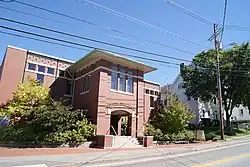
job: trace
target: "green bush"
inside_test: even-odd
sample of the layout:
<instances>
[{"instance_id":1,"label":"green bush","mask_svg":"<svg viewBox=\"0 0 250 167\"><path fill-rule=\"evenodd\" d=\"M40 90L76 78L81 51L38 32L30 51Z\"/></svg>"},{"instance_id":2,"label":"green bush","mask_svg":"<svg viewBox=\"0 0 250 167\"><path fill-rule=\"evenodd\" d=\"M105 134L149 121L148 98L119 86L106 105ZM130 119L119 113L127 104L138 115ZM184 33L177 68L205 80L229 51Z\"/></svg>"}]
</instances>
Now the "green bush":
<instances>
[{"instance_id":1,"label":"green bush","mask_svg":"<svg viewBox=\"0 0 250 167\"><path fill-rule=\"evenodd\" d=\"M24 123L20 125L18 124L12 125L5 127L0 128L0 141L30 142L37 143L41 142L62 143L75 143L77 144L82 143L90 139L94 135L95 129L95 125L88 123L87 119L85 118L85 114L80 110L73 110L69 107L63 106L62 103L56 102L51 103L53 104L47 105L41 105L35 108L31 113L33 113L29 117Z\"/></svg>"},{"instance_id":2,"label":"green bush","mask_svg":"<svg viewBox=\"0 0 250 167\"><path fill-rule=\"evenodd\" d=\"M185 130L176 134L177 133L169 134L163 134L161 130L159 129L155 129L153 125L149 124L146 127L144 136L145 135L148 136L153 136L155 141L187 141L191 142L195 140L196 136L195 135L192 131L189 131Z\"/></svg>"},{"instance_id":3,"label":"green bush","mask_svg":"<svg viewBox=\"0 0 250 167\"><path fill-rule=\"evenodd\" d=\"M205 138L207 141L210 140L214 140L216 136L216 134L214 133L207 133L206 135L205 133Z\"/></svg>"}]
</instances>

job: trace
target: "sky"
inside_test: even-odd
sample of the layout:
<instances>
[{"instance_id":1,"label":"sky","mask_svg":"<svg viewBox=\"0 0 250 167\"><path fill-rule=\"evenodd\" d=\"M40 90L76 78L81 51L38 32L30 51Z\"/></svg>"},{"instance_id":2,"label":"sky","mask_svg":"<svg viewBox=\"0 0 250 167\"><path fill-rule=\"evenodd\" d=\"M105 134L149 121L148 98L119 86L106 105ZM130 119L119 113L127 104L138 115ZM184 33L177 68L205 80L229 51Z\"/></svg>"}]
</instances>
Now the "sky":
<instances>
[{"instance_id":1,"label":"sky","mask_svg":"<svg viewBox=\"0 0 250 167\"><path fill-rule=\"evenodd\" d=\"M15 2L0 2L0 7L7 7L47 18L46 20L30 16L0 8L0 16L3 17L71 33L84 37L96 39L107 42L160 54L168 56L190 60L198 53L214 47L214 44L207 39L213 34L213 26L199 21L181 12L167 3L165 0L128 0L124 1L118 0L91 0L94 2L119 12L125 14L166 30L175 35L170 35L161 31L130 21L99 9L83 3L79 0L19 0L21 1L82 19L98 24L101 27L96 27L85 23L60 16L22 5ZM88 51L79 50L21 38L0 33L0 61L2 61L7 46L10 45L47 54L58 57L75 61L86 55ZM223 16L224 0L175 0L174 2L208 19L221 24ZM182 61L159 57L151 55L114 47L53 33L15 24L0 20L0 24L2 25L42 34L93 46L97 48L102 48L114 51L178 64L182 63ZM250 4L250 0L228 0L226 20L226 25L235 25L239 26L250 27L250 12L249 8ZM157 70L145 75L146 79L163 85L173 82L179 72L179 67L175 65L170 65L139 59L131 58L131 59L142 62L157 68ZM225 46L230 43L235 42L239 44L250 40L250 31L241 31L225 30L223 38L223 45ZM147 42L144 39L167 45L190 52L189 54L165 47ZM102 27L109 27L124 32L124 34L120 34ZM134 38L126 34L142 37L143 39ZM0 28L0 31L15 33L11 31ZM194 44L190 41L200 44L198 45ZM54 21L59 21L64 23L59 23ZM183 63L188 64L188 62Z\"/></svg>"}]
</instances>

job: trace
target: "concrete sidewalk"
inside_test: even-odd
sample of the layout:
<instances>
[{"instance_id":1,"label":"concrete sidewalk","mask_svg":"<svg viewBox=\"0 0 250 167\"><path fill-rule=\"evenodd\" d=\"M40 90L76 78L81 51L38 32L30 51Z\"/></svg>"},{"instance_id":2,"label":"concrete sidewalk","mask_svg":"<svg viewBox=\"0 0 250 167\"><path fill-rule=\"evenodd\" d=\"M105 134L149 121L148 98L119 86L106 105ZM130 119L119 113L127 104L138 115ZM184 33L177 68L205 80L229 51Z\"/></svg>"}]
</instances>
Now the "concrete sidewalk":
<instances>
[{"instance_id":1,"label":"concrete sidewalk","mask_svg":"<svg viewBox=\"0 0 250 167\"><path fill-rule=\"evenodd\" d=\"M0 167L17 166L26 165L45 164L50 167L61 166L69 167L73 166L76 167L87 166L95 164L107 163L114 162L131 160L150 157L156 157L172 155L187 153L204 150L215 149L213 148L224 147L243 143L241 144L250 142L250 137L245 137L243 138L237 138L237 139L224 142L218 142L202 144L198 144L182 145L178 147L172 147L168 145L166 146L162 146L159 148L151 148L129 149L128 150L116 149L99 151L88 153L73 154L57 155L43 155L27 156L5 157L0 157Z\"/></svg>"}]
</instances>

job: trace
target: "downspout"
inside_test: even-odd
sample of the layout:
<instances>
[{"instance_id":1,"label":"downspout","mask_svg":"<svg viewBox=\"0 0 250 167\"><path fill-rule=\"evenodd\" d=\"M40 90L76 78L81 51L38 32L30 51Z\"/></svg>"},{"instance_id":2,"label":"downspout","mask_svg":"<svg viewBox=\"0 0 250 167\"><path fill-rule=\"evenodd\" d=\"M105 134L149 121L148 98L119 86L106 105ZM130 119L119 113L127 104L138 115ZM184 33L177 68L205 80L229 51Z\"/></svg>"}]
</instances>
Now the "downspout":
<instances>
[{"instance_id":1,"label":"downspout","mask_svg":"<svg viewBox=\"0 0 250 167\"><path fill-rule=\"evenodd\" d=\"M26 52L25 63L22 77L22 83L24 83L25 71L27 65L28 53L28 49Z\"/></svg>"},{"instance_id":2,"label":"downspout","mask_svg":"<svg viewBox=\"0 0 250 167\"><path fill-rule=\"evenodd\" d=\"M71 105L73 106L74 97L75 85L75 78L74 77L68 69L65 70L69 73L69 74L72 79L73 83L72 86L72 90L71 88L72 92Z\"/></svg>"},{"instance_id":3,"label":"downspout","mask_svg":"<svg viewBox=\"0 0 250 167\"><path fill-rule=\"evenodd\" d=\"M139 91L138 93L139 89L139 82L138 69L137 70L137 84L136 99L136 135L134 136L138 137L138 115L139 107L138 109L139 105L138 107L139 100L138 97L139 99Z\"/></svg>"}]
</instances>

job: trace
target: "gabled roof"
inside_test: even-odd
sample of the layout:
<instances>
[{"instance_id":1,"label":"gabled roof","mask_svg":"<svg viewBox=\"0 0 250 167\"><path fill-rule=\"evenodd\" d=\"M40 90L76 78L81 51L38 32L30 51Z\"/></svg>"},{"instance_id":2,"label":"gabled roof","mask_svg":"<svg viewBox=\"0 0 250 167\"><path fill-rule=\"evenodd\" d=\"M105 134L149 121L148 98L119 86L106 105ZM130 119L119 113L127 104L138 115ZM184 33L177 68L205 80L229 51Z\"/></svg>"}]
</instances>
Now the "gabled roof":
<instances>
[{"instance_id":1,"label":"gabled roof","mask_svg":"<svg viewBox=\"0 0 250 167\"><path fill-rule=\"evenodd\" d=\"M85 56L80 59L70 66L69 69L73 71L77 71L97 60L101 59L106 60L115 64L119 64L126 67L133 69L138 69L144 73L144 74L153 71L157 69L143 63L138 62L127 58L121 57L120 55L112 53L113 52L108 52L101 50L96 49L92 51Z\"/></svg>"}]
</instances>

